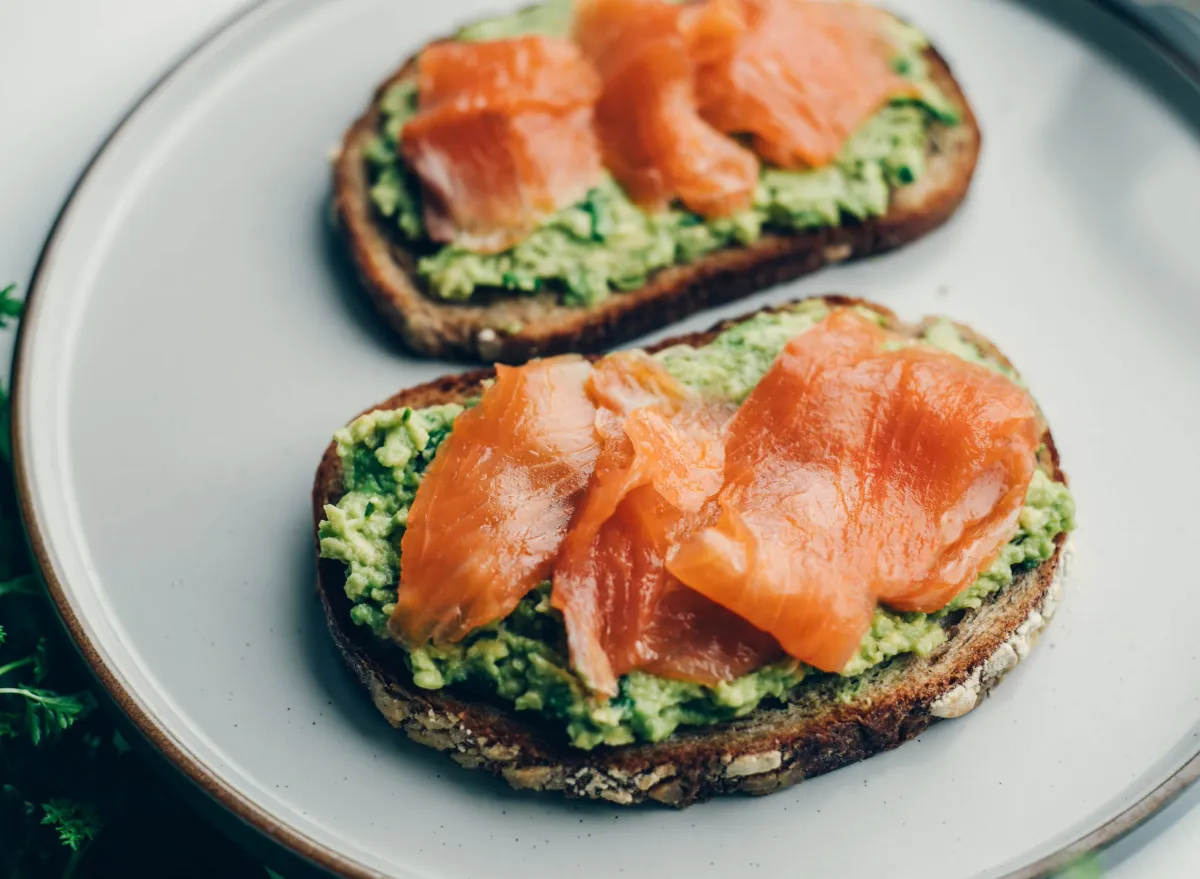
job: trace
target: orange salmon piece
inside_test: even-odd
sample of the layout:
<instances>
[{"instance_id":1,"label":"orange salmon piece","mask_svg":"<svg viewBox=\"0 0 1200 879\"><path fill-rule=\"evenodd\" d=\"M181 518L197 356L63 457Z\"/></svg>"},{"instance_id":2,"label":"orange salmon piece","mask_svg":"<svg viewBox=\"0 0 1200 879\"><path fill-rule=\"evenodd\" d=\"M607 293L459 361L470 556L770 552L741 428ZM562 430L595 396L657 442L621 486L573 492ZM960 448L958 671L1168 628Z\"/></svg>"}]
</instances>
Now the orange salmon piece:
<instances>
[{"instance_id":1,"label":"orange salmon piece","mask_svg":"<svg viewBox=\"0 0 1200 879\"><path fill-rule=\"evenodd\" d=\"M599 409L598 423L602 448L588 491L575 516L553 573L552 604L564 614L572 665L593 690L612 696L617 693L617 678L639 667L666 677L715 683L749 671L780 652L774 641L728 611L682 585L666 571L665 560L681 538L697 526L706 502L721 488L723 464L723 426L732 414L732 407L703 404L646 354L614 354L598 362L588 390Z\"/></svg>"},{"instance_id":2,"label":"orange salmon piece","mask_svg":"<svg viewBox=\"0 0 1200 879\"><path fill-rule=\"evenodd\" d=\"M403 127L400 144L406 162L421 181L426 228L432 240L482 252L499 252L521 241L547 216L582 199L599 181L603 172L593 124L593 109L601 89L597 74L571 42L545 37L521 38L477 43L442 42L431 45L420 56L418 74L418 113Z\"/></svg>"},{"instance_id":3,"label":"orange salmon piece","mask_svg":"<svg viewBox=\"0 0 1200 879\"><path fill-rule=\"evenodd\" d=\"M417 491L401 543L401 574L396 607L388 626L409 647L457 641L475 629L506 617L529 591L550 576L556 556L599 453L595 428L596 408L584 389L592 368L588 362L574 355L534 361L522 367L498 367L495 383L485 391L477 405L460 414L433 459Z\"/></svg>"},{"instance_id":4,"label":"orange salmon piece","mask_svg":"<svg viewBox=\"0 0 1200 879\"><path fill-rule=\"evenodd\" d=\"M822 167L836 159L847 139L894 97L917 94L913 85L894 72L884 29L886 12L860 3L824 0L731 0L741 6L745 32L707 40L695 81L701 116L721 132L752 136L755 150L765 160L781 168Z\"/></svg>"},{"instance_id":5,"label":"orange salmon piece","mask_svg":"<svg viewBox=\"0 0 1200 879\"><path fill-rule=\"evenodd\" d=\"M492 110L507 110L511 112L568 110L596 102L601 84L595 72L570 41L548 37L527 36L511 39L482 42L445 41L429 45L420 56L418 71L418 105L422 112L441 109L449 105L464 113Z\"/></svg>"},{"instance_id":6,"label":"orange salmon piece","mask_svg":"<svg viewBox=\"0 0 1200 879\"><path fill-rule=\"evenodd\" d=\"M937 611L974 581L1016 531L1018 516L1034 471L1040 432L1037 410L1026 392L1004 377L948 353L917 345L886 351L886 343L900 339L852 310L841 310L790 343L729 424L723 487L707 513L713 524L696 532L667 563L668 570L686 585L775 637L786 653L821 670L839 672L856 653L878 603L900 611Z\"/></svg>"},{"instance_id":7,"label":"orange salmon piece","mask_svg":"<svg viewBox=\"0 0 1200 879\"><path fill-rule=\"evenodd\" d=\"M677 199L691 210L709 217L727 215L749 206L758 178L758 162L753 154L715 129L700 116L694 84L695 71L688 34L698 43L716 40L725 25L707 16L697 20L698 11L655 0L579 0L576 7L575 39L601 75L602 92L594 112L604 163L636 203L651 210L663 210Z\"/></svg>"}]
</instances>

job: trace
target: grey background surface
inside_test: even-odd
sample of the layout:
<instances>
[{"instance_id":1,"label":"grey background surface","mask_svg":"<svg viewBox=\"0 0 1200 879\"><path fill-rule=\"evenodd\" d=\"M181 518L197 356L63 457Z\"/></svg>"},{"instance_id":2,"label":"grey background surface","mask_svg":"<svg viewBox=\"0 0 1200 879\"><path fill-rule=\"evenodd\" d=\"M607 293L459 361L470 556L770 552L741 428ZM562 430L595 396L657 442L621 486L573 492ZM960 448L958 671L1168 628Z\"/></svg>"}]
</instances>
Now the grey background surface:
<instances>
[{"instance_id":1,"label":"grey background surface","mask_svg":"<svg viewBox=\"0 0 1200 879\"><path fill-rule=\"evenodd\" d=\"M69 188L101 140L151 81L210 29L245 4L244 0L6 0L0 4L0 141L0 282L28 282L42 243ZM1198 787L1104 856L1108 874L1116 879L1197 875L1200 871L1200 791ZM1200 21L1161 7L1153 12L1155 24L1200 57ZM0 363L7 363L11 336L0 337Z\"/></svg>"}]
</instances>

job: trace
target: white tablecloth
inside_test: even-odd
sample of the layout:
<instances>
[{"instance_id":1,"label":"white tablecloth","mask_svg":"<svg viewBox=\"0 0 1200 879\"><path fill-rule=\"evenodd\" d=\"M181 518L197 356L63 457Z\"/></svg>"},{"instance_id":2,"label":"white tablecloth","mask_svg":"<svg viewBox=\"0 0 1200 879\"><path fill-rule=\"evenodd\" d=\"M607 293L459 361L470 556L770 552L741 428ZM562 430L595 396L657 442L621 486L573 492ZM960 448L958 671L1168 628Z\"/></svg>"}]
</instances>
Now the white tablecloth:
<instances>
[{"instance_id":1,"label":"white tablecloth","mask_svg":"<svg viewBox=\"0 0 1200 879\"><path fill-rule=\"evenodd\" d=\"M174 60L244 4L247 0L0 0L0 287L11 280L26 284L33 270L40 247L70 187L102 139L142 93ZM1200 785L1106 854L1103 859L1109 879L1157 879L1200 876ZM6 363L12 340L10 334L0 336L0 363Z\"/></svg>"}]
</instances>

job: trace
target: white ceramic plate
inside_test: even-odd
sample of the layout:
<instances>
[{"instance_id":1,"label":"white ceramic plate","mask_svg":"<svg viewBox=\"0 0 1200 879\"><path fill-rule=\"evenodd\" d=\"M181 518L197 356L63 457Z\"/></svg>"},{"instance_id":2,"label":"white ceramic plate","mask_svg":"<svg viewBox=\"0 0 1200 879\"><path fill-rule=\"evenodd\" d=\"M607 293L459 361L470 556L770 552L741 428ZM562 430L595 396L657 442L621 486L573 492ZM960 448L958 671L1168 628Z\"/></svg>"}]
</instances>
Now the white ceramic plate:
<instances>
[{"instance_id":1,"label":"white ceramic plate","mask_svg":"<svg viewBox=\"0 0 1200 879\"><path fill-rule=\"evenodd\" d=\"M1193 776L1200 728L1196 514L1200 488L1200 245L1200 94L1112 19L1073 0L1055 0L1056 13L1085 36L1021 4L984 0L907 0L894 6L926 27L954 64L984 123L986 147L972 198L948 228L897 255L827 273L691 320L670 333L802 294L837 290L876 298L908 317L944 311L987 332L1022 368L1052 421L1080 506L1077 563L1064 607L1039 649L974 716L938 726L910 745L766 799L723 799L682 813L572 804L513 793L395 734L343 670L324 629L315 598L308 495L313 469L333 429L362 407L450 368L408 358L375 330L327 233L328 152L380 77L423 41L504 1L272 0L211 41L152 94L110 142L79 187L46 251L20 342L15 413L23 506L53 594L93 668L146 736L192 779L246 821L318 864L356 876L551 877L788 875L935 878L1034 874L1069 843L1093 844L1119 832Z\"/></svg>"}]
</instances>

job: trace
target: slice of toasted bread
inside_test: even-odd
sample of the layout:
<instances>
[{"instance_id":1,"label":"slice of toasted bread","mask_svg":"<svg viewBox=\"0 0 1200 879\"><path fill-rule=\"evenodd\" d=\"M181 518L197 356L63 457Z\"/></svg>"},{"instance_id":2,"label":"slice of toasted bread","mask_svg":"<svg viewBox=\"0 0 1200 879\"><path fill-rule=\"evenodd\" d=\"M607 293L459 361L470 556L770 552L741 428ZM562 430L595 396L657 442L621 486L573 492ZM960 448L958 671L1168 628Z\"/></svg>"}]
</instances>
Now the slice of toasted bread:
<instances>
[{"instance_id":1,"label":"slice of toasted bread","mask_svg":"<svg viewBox=\"0 0 1200 879\"><path fill-rule=\"evenodd\" d=\"M929 141L927 171L916 183L894 190L888 213L880 218L794 234L765 234L752 245L720 250L687 265L660 270L642 289L614 294L593 307L563 305L556 293L522 294L502 291L478 293L465 302L448 302L426 292L416 272L416 258L399 236L382 226L369 198L370 181L363 151L380 125L379 100L393 84L415 75L415 60L411 60L378 89L373 106L347 131L334 169L336 221L368 295L382 317L414 351L431 356L452 356L508 363L569 351L598 351L669 324L702 309L733 300L839 262L888 251L921 237L950 219L965 197L976 167L982 138L972 109L944 59L932 48L926 50L934 81L960 112L963 121L954 127L934 124Z\"/></svg>"},{"instance_id":2,"label":"slice of toasted bread","mask_svg":"<svg viewBox=\"0 0 1200 879\"><path fill-rule=\"evenodd\" d=\"M1066 538L1063 534L1052 557L950 625L948 642L927 658L904 656L868 672L850 701L835 698L837 679L829 677L799 685L786 705L763 706L745 718L702 728L682 728L664 742L582 751L569 746L563 734L541 724L534 715L497 704L460 698L453 690L428 691L415 686L399 649L350 622L343 564L319 558L319 589L329 627L344 657L386 718L417 742L448 752L461 765L503 776L513 787L564 791L568 796L600 798L624 805L651 799L680 808L725 792L768 793L894 747L920 733L937 719L961 716L974 707L1006 671L1024 657L1043 624L1056 608L1066 559ZM494 370L481 370L448 377L401 392L371 410L435 405L475 396ZM314 524L324 519L323 505L336 502L343 494L340 460L331 444L318 468L313 493ZM917 335L925 326L904 326L889 310L857 300L832 295L825 300L834 305L862 304L882 314L890 327ZM706 332L669 340L657 348L683 343L702 346L732 322L725 322ZM1063 481L1053 438L1046 430L1044 462ZM1008 363L989 341L960 327L971 341L997 360Z\"/></svg>"}]
</instances>

